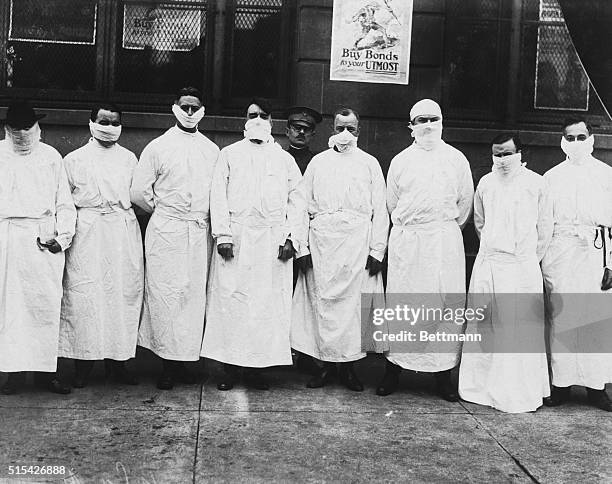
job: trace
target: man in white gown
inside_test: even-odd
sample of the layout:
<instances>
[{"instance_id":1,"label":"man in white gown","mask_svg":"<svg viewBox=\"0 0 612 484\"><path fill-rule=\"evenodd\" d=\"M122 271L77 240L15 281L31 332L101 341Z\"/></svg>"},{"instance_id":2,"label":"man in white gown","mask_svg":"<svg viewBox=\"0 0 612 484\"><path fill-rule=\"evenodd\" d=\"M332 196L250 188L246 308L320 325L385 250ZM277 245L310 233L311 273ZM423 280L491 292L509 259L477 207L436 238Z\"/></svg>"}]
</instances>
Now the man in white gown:
<instances>
[{"instance_id":1,"label":"man in white gown","mask_svg":"<svg viewBox=\"0 0 612 484\"><path fill-rule=\"evenodd\" d=\"M310 389L324 386L336 374L336 363L340 363L339 380L352 391L363 391L363 386L353 368L353 362L367 356L362 347L361 314L362 294L383 294L383 288L381 271L387 243L389 222L386 206L384 178L378 160L357 147L359 132L359 116L354 110L343 108L334 113L334 133L329 140L329 149L317 155L311 160L298 190L303 224L298 234L298 263L300 273L293 301L291 336L293 348L324 362L323 368L306 384Z\"/></svg>"},{"instance_id":2,"label":"man in white gown","mask_svg":"<svg viewBox=\"0 0 612 484\"><path fill-rule=\"evenodd\" d=\"M198 378L185 367L184 361L199 361L204 327L208 270L209 219L210 193L213 172L219 151L218 147L196 128L204 113L201 93L192 86L179 90L172 111L176 119L176 125L148 144L143 151L134 173L131 191L131 202L153 214L147 226L145 241L145 279L144 302L137 344L149 349L163 359L163 368L156 386L161 389L172 389L176 381L188 384L196 383Z\"/></svg>"},{"instance_id":3,"label":"man in white gown","mask_svg":"<svg viewBox=\"0 0 612 484\"><path fill-rule=\"evenodd\" d=\"M211 265L206 327L202 349L202 356L224 363L225 371L217 386L220 391L231 390L238 379L240 368L244 368L244 379L246 384L256 389L267 390L270 386L260 369L267 367L292 364L289 334L291 313L293 244L292 238L295 221L293 206L293 196L301 175L294 158L277 144L271 135L272 123L270 107L266 100L256 97L248 107L243 139L222 149L215 170L211 199L211 215L212 231L216 246Z\"/></svg>"},{"instance_id":4,"label":"man in white gown","mask_svg":"<svg viewBox=\"0 0 612 484\"><path fill-rule=\"evenodd\" d=\"M442 140L442 113L439 105L434 100L424 99L415 104L410 111L412 135L416 141L392 159L387 178L387 204L393 226L390 234L388 256L387 304L392 303L394 297L399 297L398 303L416 307L424 305L428 308L453 311L465 307L465 256L461 231L467 222L472 209L474 189L469 162L462 153ZM461 342L436 340L410 346L410 352L402 345L392 345L388 354L386 371L376 393L384 397L397 389L399 372L402 368L435 374L438 393L447 401L457 401L459 397L451 381L451 370L460 362ZM438 332L461 334L463 326L433 318L416 320L414 328L435 336Z\"/></svg>"},{"instance_id":5,"label":"man in white gown","mask_svg":"<svg viewBox=\"0 0 612 484\"><path fill-rule=\"evenodd\" d=\"M554 233L552 242L542 261L542 267L548 298L551 329L551 347L552 389L550 398L544 400L546 405L555 406L563 403L569 398L571 385L586 386L589 401L593 406L612 412L612 403L605 391L605 384L612 382L612 349L604 343L610 342L610 321L612 317L612 266L609 253L602 254L602 250L611 247L608 230L612 225L612 167L592 156L594 139L590 125L582 118L572 118L565 122L560 145L567 158L544 175L550 187L554 213ZM603 328L597 329L596 321L605 321ZM608 240L602 247L601 235Z\"/></svg>"},{"instance_id":6,"label":"man in white gown","mask_svg":"<svg viewBox=\"0 0 612 484\"><path fill-rule=\"evenodd\" d=\"M71 389L56 377L64 260L64 252L70 245L75 230L76 210L73 203L61 155L52 147L40 141L41 131L38 122L45 115L36 115L30 104L24 101L15 101L9 107L5 121L5 139L0 142L0 275L0 370L10 374L1 389L2 394L15 394L23 382L25 371L41 372L36 375L36 380L52 392L66 394Z\"/></svg>"},{"instance_id":7,"label":"man in white gown","mask_svg":"<svg viewBox=\"0 0 612 484\"><path fill-rule=\"evenodd\" d=\"M141 234L130 200L130 187L137 158L133 153L117 143L121 132L121 113L118 107L109 102L93 107L89 124L92 137L87 144L67 155L64 162L77 214L76 232L66 258L60 332L59 356L74 359L76 371L72 386L83 388L96 360L106 359L107 369L118 382L129 384L137 383L123 363L135 355L140 314L142 305L144 272Z\"/></svg>"},{"instance_id":8,"label":"man in white gown","mask_svg":"<svg viewBox=\"0 0 612 484\"><path fill-rule=\"evenodd\" d=\"M480 180L474 197L474 221L476 231L480 238L480 246L471 277L469 292L475 307L487 305L489 309L482 320L471 319L467 324L466 334L477 334L487 339L482 346L478 343L464 342L459 374L459 393L462 399L512 413L535 411L550 393L545 341L543 281L540 262L552 238L553 223L552 206L543 177L526 168L521 159L521 143L518 134L501 134L492 141L493 170Z\"/></svg>"}]
</instances>

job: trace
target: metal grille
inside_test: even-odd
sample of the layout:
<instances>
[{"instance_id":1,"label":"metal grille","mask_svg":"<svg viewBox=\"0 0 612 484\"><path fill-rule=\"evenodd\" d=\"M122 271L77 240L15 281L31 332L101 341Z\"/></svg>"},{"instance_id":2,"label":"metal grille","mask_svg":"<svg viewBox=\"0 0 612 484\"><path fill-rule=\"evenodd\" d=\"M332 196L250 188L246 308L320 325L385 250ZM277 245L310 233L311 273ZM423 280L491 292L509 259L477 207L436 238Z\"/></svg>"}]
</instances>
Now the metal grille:
<instances>
[{"instance_id":1,"label":"metal grille","mask_svg":"<svg viewBox=\"0 0 612 484\"><path fill-rule=\"evenodd\" d=\"M589 98L589 82L573 46L569 34L565 25L542 25L538 30L536 72L534 86L534 108L539 109L559 109L584 111L588 110Z\"/></svg>"},{"instance_id":2,"label":"metal grille","mask_svg":"<svg viewBox=\"0 0 612 484\"><path fill-rule=\"evenodd\" d=\"M179 87L188 85L201 86L204 79L206 23L206 2L175 2L153 3L143 2L125 2L122 6L122 18L118 24L115 75L115 90L122 92L159 93L174 93Z\"/></svg>"},{"instance_id":3,"label":"metal grille","mask_svg":"<svg viewBox=\"0 0 612 484\"><path fill-rule=\"evenodd\" d=\"M282 0L238 0L236 8L234 22L231 74L231 97L246 97L256 95L272 98L278 96L279 88L281 23Z\"/></svg>"},{"instance_id":4,"label":"metal grille","mask_svg":"<svg viewBox=\"0 0 612 484\"><path fill-rule=\"evenodd\" d=\"M67 90L79 92L96 90L96 41L98 1L81 0L77 8L72 0L13 0L10 4L10 23L7 50L7 68L6 87L39 89L46 90Z\"/></svg>"},{"instance_id":5,"label":"metal grille","mask_svg":"<svg viewBox=\"0 0 612 484\"><path fill-rule=\"evenodd\" d=\"M453 18L463 17L483 19L485 18L494 19L498 18L502 4L502 0L447 0L447 14L450 18L448 19L452 22Z\"/></svg>"},{"instance_id":6,"label":"metal grille","mask_svg":"<svg viewBox=\"0 0 612 484\"><path fill-rule=\"evenodd\" d=\"M539 9L539 19L541 23L538 29L535 82L534 83L534 108L539 109L559 109L587 111L589 102L589 85L588 78L575 51L560 8L556 0L540 0Z\"/></svg>"},{"instance_id":7,"label":"metal grille","mask_svg":"<svg viewBox=\"0 0 612 484\"><path fill-rule=\"evenodd\" d=\"M529 53L523 56L521 83L521 95L523 110L528 113L545 113L552 122L560 122L571 111L589 112L591 105L589 82L574 48L557 0L525 0L523 11L523 23L521 45L522 52Z\"/></svg>"}]
</instances>

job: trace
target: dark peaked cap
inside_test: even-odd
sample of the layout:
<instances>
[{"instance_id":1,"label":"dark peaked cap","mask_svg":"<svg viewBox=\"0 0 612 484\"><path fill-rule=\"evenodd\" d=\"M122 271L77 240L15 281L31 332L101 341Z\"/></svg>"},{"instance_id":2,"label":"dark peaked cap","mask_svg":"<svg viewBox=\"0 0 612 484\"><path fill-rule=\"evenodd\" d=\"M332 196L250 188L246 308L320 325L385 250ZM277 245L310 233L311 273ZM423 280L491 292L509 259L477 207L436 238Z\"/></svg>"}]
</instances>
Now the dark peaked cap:
<instances>
[{"instance_id":1,"label":"dark peaked cap","mask_svg":"<svg viewBox=\"0 0 612 484\"><path fill-rule=\"evenodd\" d=\"M300 122L304 122L312 126L321 122L322 120L322 115L315 110L307 107L301 106L296 106L288 109L287 113L288 123L299 121Z\"/></svg>"},{"instance_id":2,"label":"dark peaked cap","mask_svg":"<svg viewBox=\"0 0 612 484\"><path fill-rule=\"evenodd\" d=\"M35 123L47 115L41 114L36 114L29 102L24 100L15 100L10 103L6 115L5 119L0 119L0 124L5 124L15 129L24 129L32 127Z\"/></svg>"}]
</instances>

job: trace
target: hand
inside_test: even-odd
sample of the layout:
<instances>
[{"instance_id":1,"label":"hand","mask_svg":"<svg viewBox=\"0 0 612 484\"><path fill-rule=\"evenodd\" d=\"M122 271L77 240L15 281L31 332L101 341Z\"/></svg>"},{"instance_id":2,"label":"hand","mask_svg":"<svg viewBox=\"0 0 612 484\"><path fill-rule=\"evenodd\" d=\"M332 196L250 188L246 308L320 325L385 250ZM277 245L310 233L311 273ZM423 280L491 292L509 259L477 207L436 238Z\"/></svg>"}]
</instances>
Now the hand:
<instances>
[{"instance_id":1,"label":"hand","mask_svg":"<svg viewBox=\"0 0 612 484\"><path fill-rule=\"evenodd\" d=\"M234 257L233 248L233 243L222 243L217 245L217 251L225 261L232 259Z\"/></svg>"},{"instance_id":2,"label":"hand","mask_svg":"<svg viewBox=\"0 0 612 484\"><path fill-rule=\"evenodd\" d=\"M278 260L279 259L283 261L286 261L292 258L295 254L295 250L294 248L291 240L287 239L284 245L285 246L279 246L278 256Z\"/></svg>"},{"instance_id":3,"label":"hand","mask_svg":"<svg viewBox=\"0 0 612 484\"><path fill-rule=\"evenodd\" d=\"M365 268L369 270L369 274L370 276L374 276L381 272L382 270L382 262L378 261L378 260L371 256L368 256L367 262Z\"/></svg>"},{"instance_id":4,"label":"hand","mask_svg":"<svg viewBox=\"0 0 612 484\"><path fill-rule=\"evenodd\" d=\"M296 259L296 263L302 273L306 274L308 270L313 268L313 266L312 259L310 254L303 256Z\"/></svg>"},{"instance_id":5,"label":"hand","mask_svg":"<svg viewBox=\"0 0 612 484\"><path fill-rule=\"evenodd\" d=\"M42 250L49 250L52 254L58 253L62 251L62 248L58 242L54 239L51 240L44 243L42 242L41 241L39 237L38 236L36 240L38 247Z\"/></svg>"},{"instance_id":6,"label":"hand","mask_svg":"<svg viewBox=\"0 0 612 484\"><path fill-rule=\"evenodd\" d=\"M609 290L612 286L612 270L605 268L604 273L601 284L601 289L604 290Z\"/></svg>"}]
</instances>

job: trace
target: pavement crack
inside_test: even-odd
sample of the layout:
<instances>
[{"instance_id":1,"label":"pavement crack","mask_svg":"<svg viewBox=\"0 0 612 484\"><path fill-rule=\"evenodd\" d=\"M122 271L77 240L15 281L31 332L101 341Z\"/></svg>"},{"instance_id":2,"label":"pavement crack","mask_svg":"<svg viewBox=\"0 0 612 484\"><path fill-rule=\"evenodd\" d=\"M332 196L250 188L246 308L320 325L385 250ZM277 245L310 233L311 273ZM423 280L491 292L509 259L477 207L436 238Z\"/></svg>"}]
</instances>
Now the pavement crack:
<instances>
[{"instance_id":1,"label":"pavement crack","mask_svg":"<svg viewBox=\"0 0 612 484\"><path fill-rule=\"evenodd\" d=\"M199 442L201 419L201 415L203 399L204 385L202 384L200 388L200 395L199 402L197 423L196 430L196 439L195 446L194 459L192 471L192 483L196 484L197 461L198 457Z\"/></svg>"},{"instance_id":2,"label":"pavement crack","mask_svg":"<svg viewBox=\"0 0 612 484\"><path fill-rule=\"evenodd\" d=\"M476 422L495 442L514 462L523 472L534 484L541 484L539 480L531 473L527 467L504 446L488 428L483 422L479 420L477 416L467 407L461 402L459 403L465 408L468 413Z\"/></svg>"}]
</instances>

